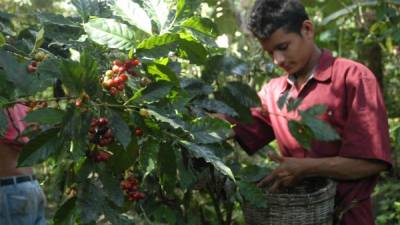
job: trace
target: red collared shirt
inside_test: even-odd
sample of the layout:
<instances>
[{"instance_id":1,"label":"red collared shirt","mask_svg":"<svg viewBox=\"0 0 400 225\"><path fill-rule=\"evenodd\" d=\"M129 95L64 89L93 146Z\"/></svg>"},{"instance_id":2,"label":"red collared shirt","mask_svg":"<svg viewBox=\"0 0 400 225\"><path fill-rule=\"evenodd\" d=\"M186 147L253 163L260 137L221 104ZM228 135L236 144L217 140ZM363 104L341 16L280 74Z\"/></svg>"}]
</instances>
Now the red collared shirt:
<instances>
[{"instance_id":1,"label":"red collared shirt","mask_svg":"<svg viewBox=\"0 0 400 225\"><path fill-rule=\"evenodd\" d=\"M253 124L239 124L234 128L236 138L243 148L250 154L255 152L273 139L277 140L281 154L288 157L328 157L339 156L353 158L381 160L390 164L390 146L386 111L381 92L376 79L372 72L363 65L353 61L341 58L334 58L329 51L324 50L314 74L311 79L307 81L301 89L292 88L292 83L288 81L288 75L273 79L260 90L259 95L262 104L261 108L252 109L253 118ZM318 104L325 104L328 108L322 118L337 130L341 137L341 141L329 142L313 141L310 151L304 150L301 146L289 132L287 118L300 119L298 112L287 112L285 108L281 111L277 104L278 99L288 90L290 97L304 99L298 109L303 110ZM347 205L354 200L362 201L359 206L353 208L344 216L342 224L347 225L369 225L374 224L370 196L376 183L377 176L359 180L339 182L337 189L337 205Z\"/></svg>"}]
</instances>

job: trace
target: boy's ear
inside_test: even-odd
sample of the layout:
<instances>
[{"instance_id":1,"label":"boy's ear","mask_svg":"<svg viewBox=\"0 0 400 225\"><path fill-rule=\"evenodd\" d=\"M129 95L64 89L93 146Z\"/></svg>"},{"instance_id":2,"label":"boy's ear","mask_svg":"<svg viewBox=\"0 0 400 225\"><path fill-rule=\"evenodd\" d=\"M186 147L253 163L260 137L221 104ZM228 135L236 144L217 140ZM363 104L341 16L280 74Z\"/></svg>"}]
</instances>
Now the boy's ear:
<instances>
[{"instance_id":1,"label":"boy's ear","mask_svg":"<svg viewBox=\"0 0 400 225\"><path fill-rule=\"evenodd\" d=\"M307 20L303 21L303 22L301 30L301 33L303 37L312 38L314 37L314 27L313 23L309 20Z\"/></svg>"}]
</instances>

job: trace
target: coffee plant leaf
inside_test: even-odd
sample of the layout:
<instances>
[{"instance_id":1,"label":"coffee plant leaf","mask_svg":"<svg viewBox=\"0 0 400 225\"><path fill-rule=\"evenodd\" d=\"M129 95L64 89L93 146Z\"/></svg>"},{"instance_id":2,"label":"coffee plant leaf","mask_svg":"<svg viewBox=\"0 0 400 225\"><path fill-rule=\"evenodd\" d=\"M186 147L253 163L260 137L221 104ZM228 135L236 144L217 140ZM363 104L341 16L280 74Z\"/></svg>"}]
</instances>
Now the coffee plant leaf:
<instances>
[{"instance_id":1,"label":"coffee plant leaf","mask_svg":"<svg viewBox=\"0 0 400 225\"><path fill-rule=\"evenodd\" d=\"M3 34L1 32L0 34L0 47L2 47L5 43L6 45L6 40Z\"/></svg>"},{"instance_id":2,"label":"coffee plant leaf","mask_svg":"<svg viewBox=\"0 0 400 225\"><path fill-rule=\"evenodd\" d=\"M157 80L155 81L163 80L172 82L176 85L178 84L178 80L177 75L171 68L165 65L160 64L156 63L153 63L146 66L147 74L151 75L152 76Z\"/></svg>"},{"instance_id":3,"label":"coffee plant leaf","mask_svg":"<svg viewBox=\"0 0 400 225\"><path fill-rule=\"evenodd\" d=\"M211 20L207 18L197 17L191 17L185 20L180 23L180 26L186 28L196 30L196 31L209 36L216 38L218 34L218 31L216 26Z\"/></svg>"},{"instance_id":4,"label":"coffee plant leaf","mask_svg":"<svg viewBox=\"0 0 400 225\"><path fill-rule=\"evenodd\" d=\"M185 130L185 123L181 120L175 117L172 117L165 114L161 112L154 110L156 109L150 109L152 110L148 110L149 114L155 118L156 120L167 124L172 127L172 128L177 129Z\"/></svg>"},{"instance_id":5,"label":"coffee plant leaf","mask_svg":"<svg viewBox=\"0 0 400 225\"><path fill-rule=\"evenodd\" d=\"M35 74L29 74L27 70L28 66L27 62L23 63L19 63L16 58L12 53L7 52L1 49L0 50L0 67L4 68L5 73L8 81L12 82L21 94L26 95L33 95L45 88L40 85L40 82Z\"/></svg>"},{"instance_id":6,"label":"coffee plant leaf","mask_svg":"<svg viewBox=\"0 0 400 225\"><path fill-rule=\"evenodd\" d=\"M160 81L158 82L154 82L152 83L143 90L142 90L140 98L137 99L137 101L146 102L153 102L158 101L166 97L170 92L173 87L173 83L164 81Z\"/></svg>"},{"instance_id":7,"label":"coffee plant leaf","mask_svg":"<svg viewBox=\"0 0 400 225\"><path fill-rule=\"evenodd\" d=\"M46 84L48 86L57 78L62 78L62 75L59 67L61 63L59 60L52 58L42 61L38 67L38 72L40 75L40 80L41 78Z\"/></svg>"},{"instance_id":8,"label":"coffee plant leaf","mask_svg":"<svg viewBox=\"0 0 400 225\"><path fill-rule=\"evenodd\" d=\"M158 35L154 35L144 40L138 44L137 49L137 54L140 56L150 57L155 58L166 57L171 51L175 52L178 45L178 42L180 39L179 35L174 33L164 33L166 34Z\"/></svg>"},{"instance_id":9,"label":"coffee plant leaf","mask_svg":"<svg viewBox=\"0 0 400 225\"><path fill-rule=\"evenodd\" d=\"M247 108L249 108L253 107L260 106L260 101L258 96L255 90L253 89L248 85L241 82L227 82L229 83L225 86L236 99L238 102Z\"/></svg>"},{"instance_id":10,"label":"coffee plant leaf","mask_svg":"<svg viewBox=\"0 0 400 225\"><path fill-rule=\"evenodd\" d=\"M38 123L42 125L46 124L47 125L54 125L58 124L62 122L65 115L65 112L61 110L52 108L46 108L42 109L38 109L27 114L26 118L25 116L25 121L29 123Z\"/></svg>"},{"instance_id":11,"label":"coffee plant leaf","mask_svg":"<svg viewBox=\"0 0 400 225\"><path fill-rule=\"evenodd\" d=\"M107 148L113 153L113 156L111 157L107 163L107 166L111 168L111 170L115 172L115 173L119 172L122 173L134 164L137 158L139 147L136 141L132 141L127 147L128 148L124 149L117 145L112 145Z\"/></svg>"},{"instance_id":12,"label":"coffee plant leaf","mask_svg":"<svg viewBox=\"0 0 400 225\"><path fill-rule=\"evenodd\" d=\"M240 183L239 181L239 186L240 192L244 199L244 201L248 202L251 205L258 208L266 208L268 203L267 204L267 199L265 194L262 189L258 188L255 183L245 182L241 181Z\"/></svg>"},{"instance_id":13,"label":"coffee plant leaf","mask_svg":"<svg viewBox=\"0 0 400 225\"><path fill-rule=\"evenodd\" d=\"M321 115L327 110L327 106L322 104L317 104L303 111L302 114L303 115L310 117L313 117Z\"/></svg>"},{"instance_id":14,"label":"coffee plant leaf","mask_svg":"<svg viewBox=\"0 0 400 225\"><path fill-rule=\"evenodd\" d=\"M15 99L17 94L15 88L15 87L12 82L9 81L6 74L4 70L0 69L0 95L2 99L0 107L1 108L7 105L8 100L6 99Z\"/></svg>"},{"instance_id":15,"label":"coffee plant leaf","mask_svg":"<svg viewBox=\"0 0 400 225\"><path fill-rule=\"evenodd\" d=\"M168 20L170 12L168 5L164 0L146 0L148 1L143 1L143 6L146 12L157 25L160 32L163 33L164 29L166 29L168 24Z\"/></svg>"},{"instance_id":16,"label":"coffee plant leaf","mask_svg":"<svg viewBox=\"0 0 400 225\"><path fill-rule=\"evenodd\" d=\"M104 193L103 192L94 181L90 180L85 180L79 187L77 199L80 210L80 221L85 224L91 223L96 221L99 216L103 213L103 207L105 207L106 202Z\"/></svg>"},{"instance_id":17,"label":"coffee plant leaf","mask_svg":"<svg viewBox=\"0 0 400 225\"><path fill-rule=\"evenodd\" d=\"M178 54L181 58L188 59L192 64L201 65L205 64L205 63L207 59L207 51L203 45L198 42L194 40L179 39L178 42L178 50L179 48Z\"/></svg>"},{"instance_id":18,"label":"coffee plant leaf","mask_svg":"<svg viewBox=\"0 0 400 225\"><path fill-rule=\"evenodd\" d=\"M293 120L288 120L288 124L289 130L292 135L297 141L298 143L306 149L309 150L311 149L311 144L314 137L312 130L306 125L299 121Z\"/></svg>"},{"instance_id":19,"label":"coffee plant leaf","mask_svg":"<svg viewBox=\"0 0 400 225\"><path fill-rule=\"evenodd\" d=\"M99 1L97 0L72 0L71 2L75 7L78 13L85 23L88 20L89 16L96 15L99 10Z\"/></svg>"},{"instance_id":20,"label":"coffee plant leaf","mask_svg":"<svg viewBox=\"0 0 400 225\"><path fill-rule=\"evenodd\" d=\"M76 197L72 197L68 199L58 208L58 209L56 212L54 217L53 218L54 224L65 225L69 225L74 224L74 220L75 222L77 212L76 203L77 198Z\"/></svg>"},{"instance_id":21,"label":"coffee plant leaf","mask_svg":"<svg viewBox=\"0 0 400 225\"><path fill-rule=\"evenodd\" d=\"M110 110L107 111L108 118L110 122L109 125L111 128L114 135L118 141L126 149L129 144L131 140L132 133L128 125L123 118L121 114L116 111L110 109Z\"/></svg>"},{"instance_id":22,"label":"coffee plant leaf","mask_svg":"<svg viewBox=\"0 0 400 225\"><path fill-rule=\"evenodd\" d=\"M0 114L0 136L2 136L6 133L8 126L8 120L6 115L4 111L2 110L4 109L1 109ZM2 108L1 106L0 108Z\"/></svg>"},{"instance_id":23,"label":"coffee plant leaf","mask_svg":"<svg viewBox=\"0 0 400 225\"><path fill-rule=\"evenodd\" d=\"M103 185L103 188L106 195L108 199L118 207L122 207L124 202L124 196L122 191L120 187L120 184L118 178L114 175L112 171L108 169L104 169L100 171L99 172L99 177Z\"/></svg>"},{"instance_id":24,"label":"coffee plant leaf","mask_svg":"<svg viewBox=\"0 0 400 225\"><path fill-rule=\"evenodd\" d=\"M114 15L121 17L123 20L130 24L151 35L153 33L152 30L152 25L150 17L148 15L144 9L137 3L131 0L114 0L113 5L112 3L111 8L113 11Z\"/></svg>"},{"instance_id":25,"label":"coffee plant leaf","mask_svg":"<svg viewBox=\"0 0 400 225\"><path fill-rule=\"evenodd\" d=\"M151 173L155 169L157 156L160 148L160 144L159 141L158 141L153 138L147 138L143 143L141 149L140 147L139 162L139 166L142 171L145 171L145 176Z\"/></svg>"},{"instance_id":26,"label":"coffee plant leaf","mask_svg":"<svg viewBox=\"0 0 400 225\"><path fill-rule=\"evenodd\" d=\"M29 145L24 145L21 155L19 156L18 163L19 166L32 166L36 164L40 163L46 160L51 156L53 156L56 152L62 148L64 143L63 139L58 136L59 128L53 128L41 133L29 141Z\"/></svg>"},{"instance_id":27,"label":"coffee plant leaf","mask_svg":"<svg viewBox=\"0 0 400 225\"><path fill-rule=\"evenodd\" d=\"M98 18L92 19L87 22L83 26L90 39L97 43L101 45L105 45L110 48L121 49L121 50L133 48L135 45L134 39L135 33L126 25L118 22L113 19Z\"/></svg>"},{"instance_id":28,"label":"coffee plant leaf","mask_svg":"<svg viewBox=\"0 0 400 225\"><path fill-rule=\"evenodd\" d=\"M213 93L213 89L212 86L206 83L199 79L191 78L182 78L180 81L180 87L183 89L193 97L202 96L207 96L212 93Z\"/></svg>"},{"instance_id":29,"label":"coffee plant leaf","mask_svg":"<svg viewBox=\"0 0 400 225\"><path fill-rule=\"evenodd\" d=\"M104 207L104 212L106 219L114 225L133 225L134 223L134 221L130 220L126 215L122 214L113 208L111 207L106 207L105 209Z\"/></svg>"},{"instance_id":30,"label":"coffee plant leaf","mask_svg":"<svg viewBox=\"0 0 400 225\"><path fill-rule=\"evenodd\" d=\"M199 99L201 100L196 100L192 103L195 105L199 107L203 108L207 111L219 113L228 115L234 117L238 116L238 113L231 107L225 103L221 101L213 99Z\"/></svg>"},{"instance_id":31,"label":"coffee plant leaf","mask_svg":"<svg viewBox=\"0 0 400 225\"><path fill-rule=\"evenodd\" d=\"M176 184L177 178L177 165L176 161L175 150L171 144L164 143L160 143L160 148L158 154L157 162L157 166L161 187L168 193L173 193L173 190Z\"/></svg>"},{"instance_id":32,"label":"coffee plant leaf","mask_svg":"<svg viewBox=\"0 0 400 225\"><path fill-rule=\"evenodd\" d=\"M194 157L198 158L202 158L207 162L211 164L220 172L235 181L235 179L232 172L230 168L223 163L221 159L217 157L213 151L206 146L202 145L198 145L184 140L180 140L180 142Z\"/></svg>"},{"instance_id":33,"label":"coffee plant leaf","mask_svg":"<svg viewBox=\"0 0 400 225\"><path fill-rule=\"evenodd\" d=\"M62 15L45 12L42 12L37 14L37 17L42 24L53 24L61 26L67 26L71 27L80 28L80 24L77 22L75 18L70 18L62 16Z\"/></svg>"},{"instance_id":34,"label":"coffee plant leaf","mask_svg":"<svg viewBox=\"0 0 400 225\"><path fill-rule=\"evenodd\" d=\"M197 119L190 124L189 132L193 135L195 142L199 144L204 144L219 143L227 139L229 135L231 129L230 127L230 123L220 119L208 117L204 117L206 118L201 118Z\"/></svg>"},{"instance_id":35,"label":"coffee plant leaf","mask_svg":"<svg viewBox=\"0 0 400 225\"><path fill-rule=\"evenodd\" d=\"M338 134L328 123L317 118L313 117L308 114L304 112L300 112L302 119L303 123L307 125L311 130L316 140L325 141L331 141L340 140L340 136Z\"/></svg>"},{"instance_id":36,"label":"coffee plant leaf","mask_svg":"<svg viewBox=\"0 0 400 225\"><path fill-rule=\"evenodd\" d=\"M77 160L84 156L87 149L87 146L89 142L88 135L88 131L90 126L90 122L93 117L91 113L85 112L80 112L79 109L73 108L69 108L66 113L66 116L62 125L61 137L63 137L70 142L69 151L73 159Z\"/></svg>"},{"instance_id":37,"label":"coffee plant leaf","mask_svg":"<svg viewBox=\"0 0 400 225\"><path fill-rule=\"evenodd\" d=\"M175 15L175 19L178 20L187 18L193 16L193 15L199 7L202 2L203 1L195 0L177 0L177 9Z\"/></svg>"},{"instance_id":38,"label":"coffee plant leaf","mask_svg":"<svg viewBox=\"0 0 400 225\"><path fill-rule=\"evenodd\" d=\"M231 92L227 87L223 87L215 93L215 95L216 99L227 104L230 108L234 109L234 111L238 114L237 118L242 122L248 123L252 122L252 117L250 109L244 106L238 100Z\"/></svg>"}]
</instances>

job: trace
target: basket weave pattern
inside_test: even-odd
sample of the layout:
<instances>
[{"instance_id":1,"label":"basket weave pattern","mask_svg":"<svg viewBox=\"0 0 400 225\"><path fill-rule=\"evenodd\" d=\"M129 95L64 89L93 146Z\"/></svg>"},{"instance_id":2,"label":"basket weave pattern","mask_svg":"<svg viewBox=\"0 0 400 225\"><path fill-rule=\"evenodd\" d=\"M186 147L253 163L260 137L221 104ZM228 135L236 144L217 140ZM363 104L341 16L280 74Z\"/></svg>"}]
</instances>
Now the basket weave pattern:
<instances>
[{"instance_id":1,"label":"basket weave pattern","mask_svg":"<svg viewBox=\"0 0 400 225\"><path fill-rule=\"evenodd\" d=\"M314 178L304 181L295 187L286 190L278 193L266 193L267 202L268 208L256 208L247 203L242 204L245 220L247 225L333 225L334 199L336 191L336 185L333 181L320 178L316 179Z\"/></svg>"}]
</instances>

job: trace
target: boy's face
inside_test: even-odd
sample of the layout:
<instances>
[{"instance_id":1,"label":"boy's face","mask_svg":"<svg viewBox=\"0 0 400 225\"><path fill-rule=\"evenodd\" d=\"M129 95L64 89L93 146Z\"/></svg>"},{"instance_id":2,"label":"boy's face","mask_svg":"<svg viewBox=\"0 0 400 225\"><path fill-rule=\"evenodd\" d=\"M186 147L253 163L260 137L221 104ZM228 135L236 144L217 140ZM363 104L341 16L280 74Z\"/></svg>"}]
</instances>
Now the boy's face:
<instances>
[{"instance_id":1,"label":"boy's face","mask_svg":"<svg viewBox=\"0 0 400 225\"><path fill-rule=\"evenodd\" d=\"M272 59L274 64L285 70L288 74L294 74L303 72L311 58L312 54L314 50L314 31L311 22L305 21L300 32L301 34L296 33L292 32L288 32L282 28L277 30L267 39L259 40L264 50L270 55ZM302 74L298 74L301 76Z\"/></svg>"}]
</instances>

